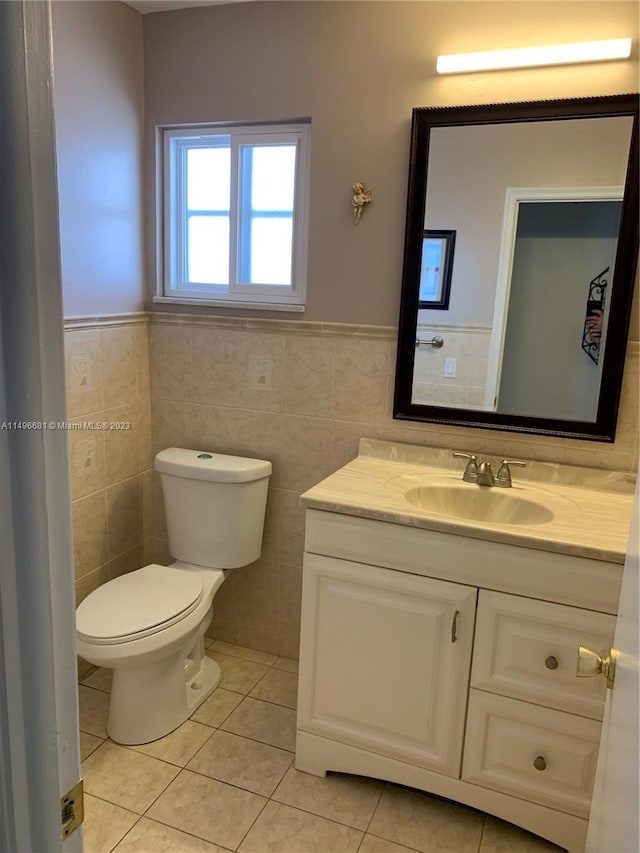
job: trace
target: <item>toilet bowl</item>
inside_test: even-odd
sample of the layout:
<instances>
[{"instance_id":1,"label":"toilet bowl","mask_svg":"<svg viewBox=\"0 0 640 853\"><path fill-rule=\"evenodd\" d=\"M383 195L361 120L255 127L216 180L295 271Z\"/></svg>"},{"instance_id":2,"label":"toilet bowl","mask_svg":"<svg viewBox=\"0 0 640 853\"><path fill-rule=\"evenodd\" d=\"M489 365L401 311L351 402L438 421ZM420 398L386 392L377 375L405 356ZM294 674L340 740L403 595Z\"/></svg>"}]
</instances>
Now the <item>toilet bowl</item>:
<instances>
[{"instance_id":1,"label":"toilet bowl","mask_svg":"<svg viewBox=\"0 0 640 853\"><path fill-rule=\"evenodd\" d=\"M172 448L157 455L155 468L161 472L171 554L179 558L169 566L152 564L107 582L89 595L76 610L77 653L90 663L114 670L106 732L116 743L139 744L156 740L178 727L216 688L220 680L220 667L204 653L204 635L212 619L214 597L229 571L254 561L260 555L270 462ZM186 555L197 563L180 559Z\"/></svg>"}]
</instances>

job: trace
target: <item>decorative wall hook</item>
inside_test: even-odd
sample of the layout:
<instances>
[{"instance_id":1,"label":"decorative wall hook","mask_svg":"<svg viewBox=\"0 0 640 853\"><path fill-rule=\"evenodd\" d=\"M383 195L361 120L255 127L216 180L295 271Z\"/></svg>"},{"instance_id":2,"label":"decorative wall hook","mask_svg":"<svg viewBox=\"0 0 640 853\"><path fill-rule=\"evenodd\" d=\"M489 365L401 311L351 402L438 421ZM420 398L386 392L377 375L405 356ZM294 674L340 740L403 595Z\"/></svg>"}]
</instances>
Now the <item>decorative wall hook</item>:
<instances>
[{"instance_id":1,"label":"decorative wall hook","mask_svg":"<svg viewBox=\"0 0 640 853\"><path fill-rule=\"evenodd\" d=\"M371 187L366 187L363 182L357 181L351 186L354 193L352 199L352 203L354 219L354 223L357 224L360 220L365 205L371 203L372 199L372 191Z\"/></svg>"}]
</instances>

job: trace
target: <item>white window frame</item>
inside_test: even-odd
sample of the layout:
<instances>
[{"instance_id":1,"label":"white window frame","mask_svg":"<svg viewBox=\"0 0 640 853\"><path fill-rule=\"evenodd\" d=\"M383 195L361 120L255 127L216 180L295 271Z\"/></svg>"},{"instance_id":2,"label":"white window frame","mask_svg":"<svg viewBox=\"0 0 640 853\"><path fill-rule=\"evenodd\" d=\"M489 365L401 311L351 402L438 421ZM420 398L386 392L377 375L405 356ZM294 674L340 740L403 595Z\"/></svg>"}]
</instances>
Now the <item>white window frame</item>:
<instances>
[{"instance_id":1,"label":"white window frame","mask_svg":"<svg viewBox=\"0 0 640 853\"><path fill-rule=\"evenodd\" d=\"M222 124L157 128L157 199L157 252L158 274L156 302L295 311L304 311L306 292L308 231L310 120L292 122L254 125ZM293 240L291 285L246 284L238 281L240 238L239 224L240 192L238 169L241 145L257 145L265 143L296 144L296 165L293 216ZM229 270L229 285L204 284L195 286L185 280L186 173L184 152L189 148L214 145L217 136L231 147L230 247Z\"/></svg>"}]
</instances>

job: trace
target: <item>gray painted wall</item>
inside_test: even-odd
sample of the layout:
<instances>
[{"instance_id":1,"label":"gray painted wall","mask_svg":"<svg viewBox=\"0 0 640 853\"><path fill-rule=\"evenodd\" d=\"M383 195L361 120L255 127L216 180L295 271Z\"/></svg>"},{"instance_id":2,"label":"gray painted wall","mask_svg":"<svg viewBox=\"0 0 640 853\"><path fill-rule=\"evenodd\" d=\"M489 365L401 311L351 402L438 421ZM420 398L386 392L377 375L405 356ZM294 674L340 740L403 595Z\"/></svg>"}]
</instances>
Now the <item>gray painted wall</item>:
<instances>
[{"instance_id":1,"label":"gray painted wall","mask_svg":"<svg viewBox=\"0 0 640 853\"><path fill-rule=\"evenodd\" d=\"M465 104L632 92L637 85L637 61L444 77L434 76L435 55L442 53L604 38L638 33L638 6L628 2L391 2L265 2L230 4L146 15L144 21L146 127L145 131L148 269L150 281L154 273L154 128L156 124L312 116L310 241L307 312L298 319L396 325L398 315L403 245L411 110L413 106ZM352 222L350 187L356 179L373 186L373 199L357 227ZM211 309L211 313L229 313L231 309Z\"/></svg>"},{"instance_id":2,"label":"gray painted wall","mask_svg":"<svg viewBox=\"0 0 640 853\"><path fill-rule=\"evenodd\" d=\"M142 225L141 155L143 103L142 15L120 2L72 2L57 0L52 5L55 79L54 83L61 253L65 317L120 313L140 310L143 306L144 276Z\"/></svg>"}]
</instances>

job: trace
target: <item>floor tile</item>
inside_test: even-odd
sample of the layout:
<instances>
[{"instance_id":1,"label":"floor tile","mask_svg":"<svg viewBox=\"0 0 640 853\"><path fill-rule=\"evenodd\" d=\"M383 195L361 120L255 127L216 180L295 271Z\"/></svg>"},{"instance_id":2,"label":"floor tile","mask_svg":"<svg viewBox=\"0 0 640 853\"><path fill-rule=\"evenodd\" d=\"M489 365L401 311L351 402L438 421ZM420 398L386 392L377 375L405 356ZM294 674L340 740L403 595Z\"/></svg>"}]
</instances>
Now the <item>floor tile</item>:
<instances>
[{"instance_id":1,"label":"floor tile","mask_svg":"<svg viewBox=\"0 0 640 853\"><path fill-rule=\"evenodd\" d=\"M562 849L515 826L488 816L486 820L480 847L480 853L551 853L551 851L558 851Z\"/></svg>"},{"instance_id":2,"label":"floor tile","mask_svg":"<svg viewBox=\"0 0 640 853\"><path fill-rule=\"evenodd\" d=\"M265 674L251 691L250 696L294 709L296 708L297 700L298 679L297 674L273 668Z\"/></svg>"},{"instance_id":3,"label":"floor tile","mask_svg":"<svg viewBox=\"0 0 640 853\"><path fill-rule=\"evenodd\" d=\"M228 853L224 848L148 819L142 817L134 828L130 831L121 843L114 849L113 853Z\"/></svg>"},{"instance_id":4,"label":"floor tile","mask_svg":"<svg viewBox=\"0 0 640 853\"><path fill-rule=\"evenodd\" d=\"M85 793L84 800L85 818L83 823L84 853L109 853L139 819L139 815Z\"/></svg>"},{"instance_id":5,"label":"floor tile","mask_svg":"<svg viewBox=\"0 0 640 853\"><path fill-rule=\"evenodd\" d=\"M387 785L368 829L371 834L414 848L422 853L477 853L484 823L484 815L480 813L441 799L393 785Z\"/></svg>"},{"instance_id":6,"label":"floor tile","mask_svg":"<svg viewBox=\"0 0 640 853\"><path fill-rule=\"evenodd\" d=\"M205 652L218 663L221 669L222 675L220 686L228 690L243 694L247 694L267 671L269 667L249 661L216 652L212 648Z\"/></svg>"},{"instance_id":7,"label":"floor tile","mask_svg":"<svg viewBox=\"0 0 640 853\"><path fill-rule=\"evenodd\" d=\"M192 715L191 719L197 722L210 726L218 727L239 704L244 699L243 694L236 693L226 690L219 686Z\"/></svg>"},{"instance_id":8,"label":"floor tile","mask_svg":"<svg viewBox=\"0 0 640 853\"><path fill-rule=\"evenodd\" d=\"M377 837L369 834L366 834L360 847L357 853L413 853L412 849Z\"/></svg>"},{"instance_id":9,"label":"floor tile","mask_svg":"<svg viewBox=\"0 0 640 853\"><path fill-rule=\"evenodd\" d=\"M216 640L212 643L211 650L213 655L220 653L267 666L271 666L276 661L277 656L266 652L252 649L225 642L220 640Z\"/></svg>"},{"instance_id":10,"label":"floor tile","mask_svg":"<svg viewBox=\"0 0 640 853\"><path fill-rule=\"evenodd\" d=\"M291 709L254 699L246 697L221 725L221 729L291 751L295 751L296 735L296 713Z\"/></svg>"},{"instance_id":11,"label":"floor tile","mask_svg":"<svg viewBox=\"0 0 640 853\"><path fill-rule=\"evenodd\" d=\"M82 680L82 684L105 692L110 693L113 676L113 669L99 668Z\"/></svg>"},{"instance_id":12,"label":"floor tile","mask_svg":"<svg viewBox=\"0 0 640 853\"><path fill-rule=\"evenodd\" d=\"M362 830L366 829L377 805L384 786L382 782L351 775L331 773L324 778L305 773L291 767L273 795L274 800Z\"/></svg>"},{"instance_id":13,"label":"floor tile","mask_svg":"<svg viewBox=\"0 0 640 853\"><path fill-rule=\"evenodd\" d=\"M298 673L299 667L299 661L291 659L282 657L280 657L274 662L273 666L274 668L284 670L289 672Z\"/></svg>"},{"instance_id":14,"label":"floor tile","mask_svg":"<svg viewBox=\"0 0 640 853\"><path fill-rule=\"evenodd\" d=\"M110 699L108 694L80 684L78 689L79 703L79 722L80 730L101 738L107 738L106 725Z\"/></svg>"},{"instance_id":15,"label":"floor tile","mask_svg":"<svg viewBox=\"0 0 640 853\"><path fill-rule=\"evenodd\" d=\"M237 786L265 796L270 796L278 785L294 758L293 753L229 733L217 730L205 745L188 764L188 769Z\"/></svg>"},{"instance_id":16,"label":"floor tile","mask_svg":"<svg viewBox=\"0 0 640 853\"><path fill-rule=\"evenodd\" d=\"M106 742L82 763L85 792L140 814L144 812L162 792L178 773L179 769L166 763L110 742Z\"/></svg>"},{"instance_id":17,"label":"floor tile","mask_svg":"<svg viewBox=\"0 0 640 853\"><path fill-rule=\"evenodd\" d=\"M146 744L133 746L129 748L142 753L179 766L183 768L211 736L213 732L210 726L188 720L177 729L168 735L153 742Z\"/></svg>"},{"instance_id":18,"label":"floor tile","mask_svg":"<svg viewBox=\"0 0 640 853\"><path fill-rule=\"evenodd\" d=\"M82 761L90 755L99 746L104 742L103 739L81 731L80 734L80 753Z\"/></svg>"},{"instance_id":19,"label":"floor tile","mask_svg":"<svg viewBox=\"0 0 640 853\"><path fill-rule=\"evenodd\" d=\"M238 846L267 801L262 797L184 769L148 811L148 817L195 835L208 841L233 849Z\"/></svg>"},{"instance_id":20,"label":"floor tile","mask_svg":"<svg viewBox=\"0 0 640 853\"><path fill-rule=\"evenodd\" d=\"M240 846L241 853L304 853L356 853L362 837L361 832L288 806L269 802Z\"/></svg>"}]
</instances>

